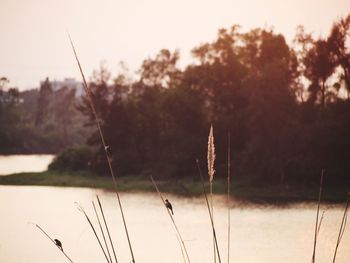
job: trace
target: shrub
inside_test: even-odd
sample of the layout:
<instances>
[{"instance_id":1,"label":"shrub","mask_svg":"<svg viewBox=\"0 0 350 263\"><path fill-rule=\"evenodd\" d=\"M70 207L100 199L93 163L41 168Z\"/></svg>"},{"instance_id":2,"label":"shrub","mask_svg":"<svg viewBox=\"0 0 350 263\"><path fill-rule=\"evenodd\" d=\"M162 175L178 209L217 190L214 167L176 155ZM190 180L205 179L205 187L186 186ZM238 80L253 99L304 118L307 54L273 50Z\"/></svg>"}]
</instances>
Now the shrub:
<instances>
[{"instance_id":1,"label":"shrub","mask_svg":"<svg viewBox=\"0 0 350 263\"><path fill-rule=\"evenodd\" d=\"M49 170L68 171L77 171L88 170L89 168L89 164L93 156L93 152L92 149L85 146L78 146L80 147L75 147L69 148L65 150L56 156L49 166L48 168Z\"/></svg>"}]
</instances>

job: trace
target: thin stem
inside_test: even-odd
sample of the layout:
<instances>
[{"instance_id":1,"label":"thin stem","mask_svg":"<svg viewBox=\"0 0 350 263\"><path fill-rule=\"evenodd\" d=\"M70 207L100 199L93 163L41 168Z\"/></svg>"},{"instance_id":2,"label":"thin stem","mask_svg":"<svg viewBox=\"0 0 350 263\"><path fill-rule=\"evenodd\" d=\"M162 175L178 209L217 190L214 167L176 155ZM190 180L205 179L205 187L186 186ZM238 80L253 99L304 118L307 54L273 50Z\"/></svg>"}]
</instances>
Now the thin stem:
<instances>
[{"instance_id":1,"label":"thin stem","mask_svg":"<svg viewBox=\"0 0 350 263\"><path fill-rule=\"evenodd\" d=\"M214 224L211 212L210 211L210 206L206 190L205 189L204 181L202 173L200 168L198 159L196 160L197 166L201 180L203 191L205 198L208 210L209 215L212 228L214 238L216 247L216 251L218 256L219 263L221 263L221 261L218 244L217 242L217 238Z\"/></svg>"},{"instance_id":2,"label":"thin stem","mask_svg":"<svg viewBox=\"0 0 350 263\"><path fill-rule=\"evenodd\" d=\"M228 133L228 137L227 160L228 163L227 168L227 198L228 216L228 234L227 232L228 238L228 245L227 254L228 252L227 258L227 262L229 263L230 261L230 226L231 228L230 219L230 199L231 175L231 158L230 133Z\"/></svg>"},{"instance_id":3,"label":"thin stem","mask_svg":"<svg viewBox=\"0 0 350 263\"><path fill-rule=\"evenodd\" d=\"M73 263L73 262L69 256L62 250L64 249L60 249L55 242L38 224L34 224L50 241L51 239L51 241L55 246L56 247L59 249L70 262Z\"/></svg>"},{"instance_id":4,"label":"thin stem","mask_svg":"<svg viewBox=\"0 0 350 263\"><path fill-rule=\"evenodd\" d=\"M181 242L178 236L179 235L176 235L177 239L178 240L181 251L182 257L183 257L184 263L186 263L186 260L183 247Z\"/></svg>"},{"instance_id":5,"label":"thin stem","mask_svg":"<svg viewBox=\"0 0 350 263\"><path fill-rule=\"evenodd\" d=\"M341 225L339 231L338 237L335 249L333 260L332 262L335 263L336 256L338 248L342 238L343 234L345 230L347 219L347 213L349 205L349 201L350 197L349 192L348 195L347 200L343 215Z\"/></svg>"},{"instance_id":6,"label":"thin stem","mask_svg":"<svg viewBox=\"0 0 350 263\"><path fill-rule=\"evenodd\" d=\"M99 119L92 99L91 92L87 84L81 65L79 60L72 40L68 32L68 35L71 45L73 51L83 80L84 87L88 100L90 106L99 132L101 141L103 145L105 151L110 173L112 177L115 192L117 196L118 203L120 210L126 235L127 237L129 248L131 254L132 260L133 263L135 263L135 260L129 235L123 210L123 209L120 198L116 180L113 169L111 163L111 157L108 152L104 137L102 131Z\"/></svg>"},{"instance_id":7,"label":"thin stem","mask_svg":"<svg viewBox=\"0 0 350 263\"><path fill-rule=\"evenodd\" d=\"M112 263L112 260L109 250L105 236L102 226L100 221L99 216L96 209L95 203L92 201L93 206L95 214L97 218L98 222L103 238L106 248L109 258L110 262Z\"/></svg>"},{"instance_id":8,"label":"thin stem","mask_svg":"<svg viewBox=\"0 0 350 263\"><path fill-rule=\"evenodd\" d=\"M103 253L105 257L107 262L109 263L109 261L106 253L99 238L95 229L90 219L85 211L82 206L81 206L77 203L76 203L78 207L79 211L81 211L85 216L85 217L87 220L96 238Z\"/></svg>"},{"instance_id":9,"label":"thin stem","mask_svg":"<svg viewBox=\"0 0 350 263\"><path fill-rule=\"evenodd\" d=\"M323 211L322 214L318 227L317 232L317 237L319 234L322 222L324 217L325 211Z\"/></svg>"},{"instance_id":10,"label":"thin stem","mask_svg":"<svg viewBox=\"0 0 350 263\"><path fill-rule=\"evenodd\" d=\"M188 262L190 263L190 259L184 242L179 230L171 213L169 210L169 209L166 208L167 211L169 216L180 239L186 255ZM154 186L162 201L164 205L165 208L166 206L166 204L161 192L160 191L157 185L152 176L151 174L150 177L150 178Z\"/></svg>"},{"instance_id":11,"label":"thin stem","mask_svg":"<svg viewBox=\"0 0 350 263\"><path fill-rule=\"evenodd\" d=\"M212 186L212 182L209 178L210 192L210 212L212 217L213 223L214 225L214 219L213 202ZM214 263L216 263L216 255L215 238L213 233L213 249Z\"/></svg>"},{"instance_id":12,"label":"thin stem","mask_svg":"<svg viewBox=\"0 0 350 263\"><path fill-rule=\"evenodd\" d=\"M109 239L113 252L116 263L118 263L118 262L115 251L113 243L111 237L109 230L108 225L105 218L103 209L98 195L96 195L97 197L98 202L100 209L104 222L107 232Z\"/></svg>"},{"instance_id":13,"label":"thin stem","mask_svg":"<svg viewBox=\"0 0 350 263\"><path fill-rule=\"evenodd\" d=\"M312 258L312 263L315 263L315 258L316 248L318 227L319 210L320 206L322 191L323 181L324 169L322 169L320 180L320 185L319 190L318 201L317 210L315 226L314 239L313 253Z\"/></svg>"}]
</instances>

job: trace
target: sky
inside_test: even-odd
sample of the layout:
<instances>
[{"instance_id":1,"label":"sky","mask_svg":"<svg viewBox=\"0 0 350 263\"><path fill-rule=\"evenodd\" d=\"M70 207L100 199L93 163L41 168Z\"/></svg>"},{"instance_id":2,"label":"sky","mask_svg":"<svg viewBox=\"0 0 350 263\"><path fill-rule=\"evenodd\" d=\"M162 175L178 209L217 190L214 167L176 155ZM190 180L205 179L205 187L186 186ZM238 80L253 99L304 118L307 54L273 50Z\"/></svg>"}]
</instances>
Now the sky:
<instances>
[{"instance_id":1,"label":"sky","mask_svg":"<svg viewBox=\"0 0 350 263\"><path fill-rule=\"evenodd\" d=\"M180 63L183 67L191 63L191 49L203 43L215 40L219 28L228 28L235 24L241 25L241 31L245 32L257 27L268 28L273 27L276 33L282 33L290 44L294 36L297 25L302 25L317 38L328 34L333 22L350 13L350 0L196 0L0 0L0 77L8 77L11 86L16 86L21 90L38 87L40 81L48 77L52 80L61 80L66 77L73 77L80 81L80 75L68 40L67 31L69 31L73 39L86 76L91 76L94 69L98 69L103 60L111 71L113 77L117 75L120 61L124 61L131 72L135 72L146 58L155 56L161 48L166 48L172 50L179 49L181 57Z\"/></svg>"}]
</instances>

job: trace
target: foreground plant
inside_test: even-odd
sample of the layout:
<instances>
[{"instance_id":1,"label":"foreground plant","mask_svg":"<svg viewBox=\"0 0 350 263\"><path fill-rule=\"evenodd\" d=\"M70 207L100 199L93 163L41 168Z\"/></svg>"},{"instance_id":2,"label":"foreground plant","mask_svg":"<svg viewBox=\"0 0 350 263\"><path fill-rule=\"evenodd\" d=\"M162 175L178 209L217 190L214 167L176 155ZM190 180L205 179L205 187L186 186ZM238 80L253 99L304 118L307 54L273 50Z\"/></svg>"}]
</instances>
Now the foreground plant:
<instances>
[{"instance_id":1,"label":"foreground plant","mask_svg":"<svg viewBox=\"0 0 350 263\"><path fill-rule=\"evenodd\" d=\"M230 133L228 133L228 137L227 154L227 199L228 217L228 231L227 236L228 236L227 261L229 263L230 261L230 227L231 229L230 220L230 196L231 178L231 151L230 146L231 148L230 141Z\"/></svg>"},{"instance_id":2,"label":"foreground plant","mask_svg":"<svg viewBox=\"0 0 350 263\"><path fill-rule=\"evenodd\" d=\"M214 250L215 248L218 256L219 263L221 263L221 261L218 244L217 239L216 232L212 215L209 201L207 193L205 187L204 183L204 179L200 168L199 161L200 160L196 159L197 166L201 180L202 187L203 193L205 198L208 211L210 220L213 233L214 241L215 243Z\"/></svg>"},{"instance_id":3,"label":"foreground plant","mask_svg":"<svg viewBox=\"0 0 350 263\"><path fill-rule=\"evenodd\" d=\"M172 206L170 210L169 207L169 201L164 199L163 196L158 187L151 174L150 177L150 178L154 186L166 209L176 231L178 236L178 238L181 242L182 246L181 247L182 254L184 257L183 253L183 251L185 252L188 263L190 263L190 259L184 242L179 230L177 226L173 217ZM185 263L186 261L186 259L184 258Z\"/></svg>"},{"instance_id":4,"label":"foreground plant","mask_svg":"<svg viewBox=\"0 0 350 263\"><path fill-rule=\"evenodd\" d=\"M34 225L51 241L55 246L56 247L57 247L68 260L72 263L73 263L72 259L69 257L63 249L62 247L62 243L57 239L54 239L50 237L44 229L37 224L33 223L29 223Z\"/></svg>"},{"instance_id":5,"label":"foreground plant","mask_svg":"<svg viewBox=\"0 0 350 263\"><path fill-rule=\"evenodd\" d=\"M114 190L117 196L118 203L120 210L127 239L132 259L132 262L135 263L135 260L131 243L125 217L124 215L123 208L120 198L116 180L112 166L111 161L111 151L110 146L107 145L102 131L99 118L96 111L92 97L91 91L88 86L78 57L72 40L69 34L68 35L74 55L80 71L83 81L83 85L89 104L95 120L96 125L98 129L100 137L103 147L105 151L106 157L113 182L114 186Z\"/></svg>"},{"instance_id":6,"label":"foreground plant","mask_svg":"<svg viewBox=\"0 0 350 263\"><path fill-rule=\"evenodd\" d=\"M349 205L350 195L350 191L347 195L347 200L343 215L341 225L339 231L338 238L336 244L335 250L332 263L335 263L337 252L338 248L343 236L345 229L347 221L347 214Z\"/></svg>"},{"instance_id":7,"label":"foreground plant","mask_svg":"<svg viewBox=\"0 0 350 263\"><path fill-rule=\"evenodd\" d=\"M214 165L216 156L215 155L214 135L213 134L213 127L211 124L208 140L207 160L208 168L209 184L210 188L210 209L211 217L214 225L214 219L213 200L213 188L212 190L213 184L213 180L215 172ZM214 251L213 249L214 257L214 262L216 262L216 255L215 242L214 233L213 235L213 243Z\"/></svg>"},{"instance_id":8,"label":"foreground plant","mask_svg":"<svg viewBox=\"0 0 350 263\"><path fill-rule=\"evenodd\" d=\"M323 183L324 169L322 169L320 180L320 184L319 191L317 209L315 227L314 238L313 251L311 263L315 263L316 249L317 240L318 236L319 229L321 222L319 224L319 212L321 199Z\"/></svg>"},{"instance_id":9,"label":"foreground plant","mask_svg":"<svg viewBox=\"0 0 350 263\"><path fill-rule=\"evenodd\" d=\"M97 234L97 233L89 217L83 208L80 204L76 203L77 206L79 211L83 213L90 226L90 227L92 230L95 236L104 255L107 262L108 263L110 262L107 256L106 252L103 247L99 237Z\"/></svg>"}]
</instances>

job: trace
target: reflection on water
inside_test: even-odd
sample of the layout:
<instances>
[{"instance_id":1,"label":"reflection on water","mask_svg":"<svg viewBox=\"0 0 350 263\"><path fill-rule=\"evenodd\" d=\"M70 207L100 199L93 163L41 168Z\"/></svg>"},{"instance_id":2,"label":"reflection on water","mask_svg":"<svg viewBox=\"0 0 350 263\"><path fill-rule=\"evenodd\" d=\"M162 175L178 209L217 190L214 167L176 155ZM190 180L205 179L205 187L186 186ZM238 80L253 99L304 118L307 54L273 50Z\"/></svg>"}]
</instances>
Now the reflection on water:
<instances>
[{"instance_id":1,"label":"reflection on water","mask_svg":"<svg viewBox=\"0 0 350 263\"><path fill-rule=\"evenodd\" d=\"M50 164L54 157L54 155L0 155L0 175L6 175L14 173L27 172L41 172L47 170L48 165Z\"/></svg>"},{"instance_id":2,"label":"reflection on water","mask_svg":"<svg viewBox=\"0 0 350 263\"><path fill-rule=\"evenodd\" d=\"M105 260L96 240L83 215L76 208L73 202L79 202L86 210L97 228L97 221L94 217L91 203L97 192L100 196L114 241L119 262L130 262L131 259L116 199L113 193L91 189L46 187L0 186L0 205L1 213L0 236L0 262L22 263L27 262L67 262L63 256L44 235L28 222L38 223L53 237L62 241L64 250L70 255L74 262L101 262ZM283 263L310 262L312 253L315 212L316 205L299 205L286 208L246 206L241 207L234 204L231 213L231 262L256 263ZM136 262L149 263L160 262L173 263L183 262L180 248L172 224L157 194L121 193L121 197L133 247ZM172 196L166 196L173 204L176 221L184 239L192 262L213 262L211 229L204 200L200 198L180 198ZM320 230L316 257L318 263L331 263L342 214L342 206L328 206ZM226 262L227 248L227 211L221 199L217 197L214 201L215 208L215 219L221 252L222 262ZM346 230L337 257L337 263L349 263L350 231Z\"/></svg>"}]
</instances>

